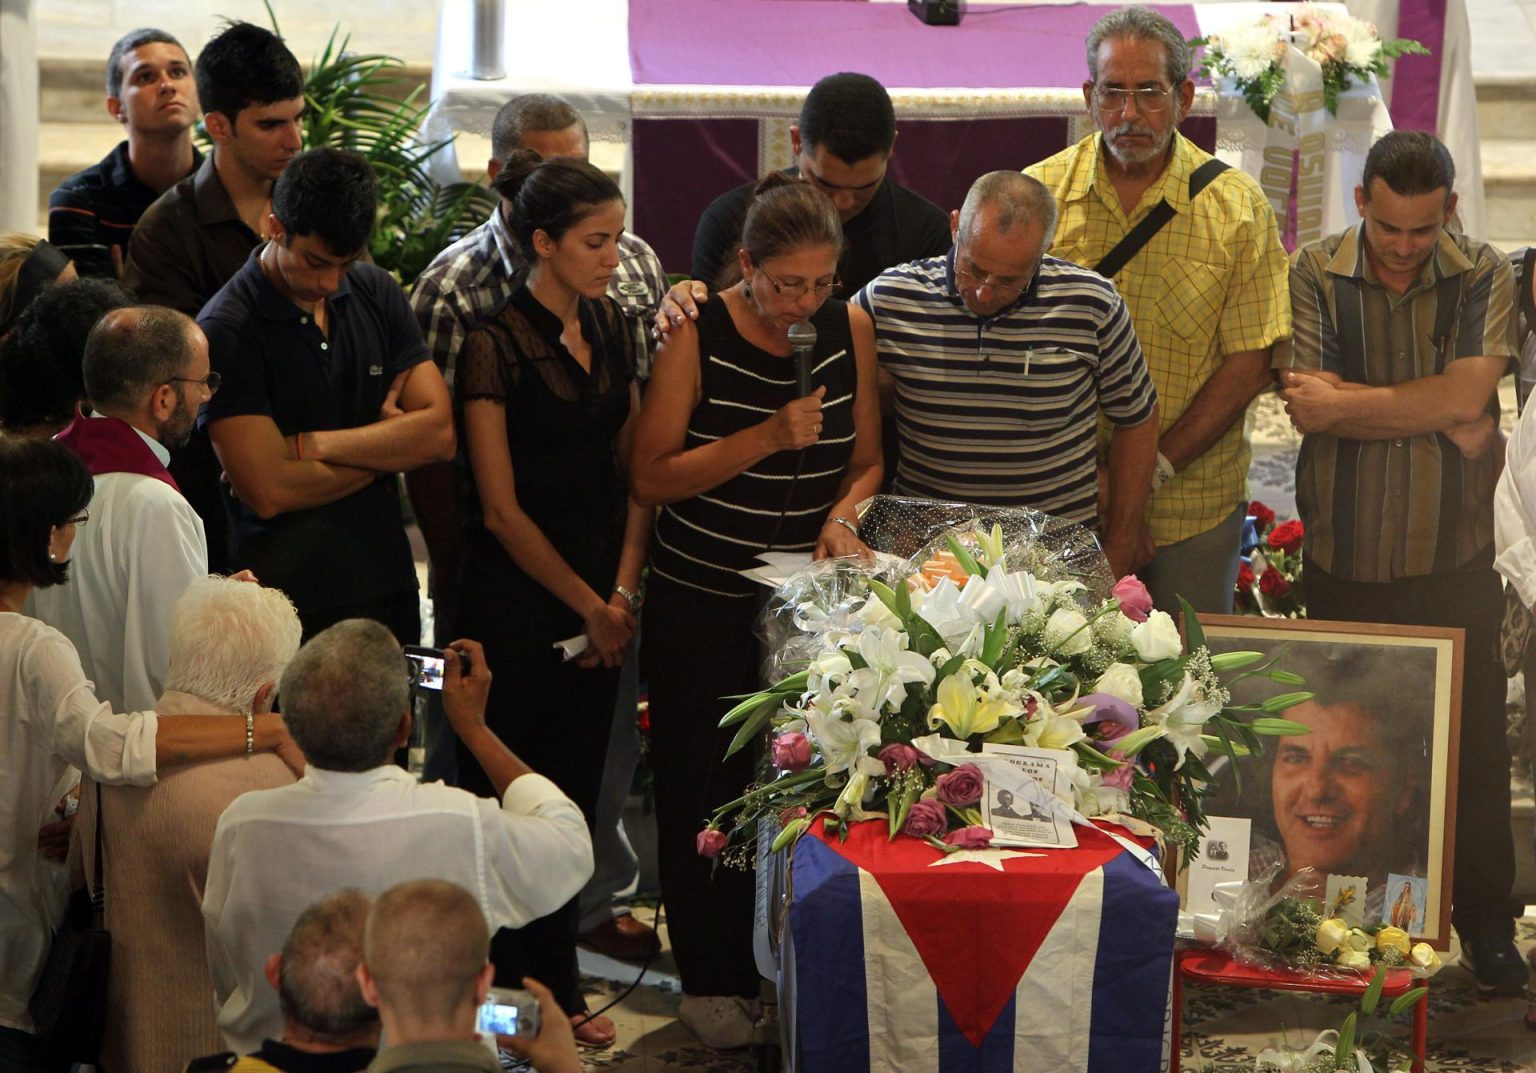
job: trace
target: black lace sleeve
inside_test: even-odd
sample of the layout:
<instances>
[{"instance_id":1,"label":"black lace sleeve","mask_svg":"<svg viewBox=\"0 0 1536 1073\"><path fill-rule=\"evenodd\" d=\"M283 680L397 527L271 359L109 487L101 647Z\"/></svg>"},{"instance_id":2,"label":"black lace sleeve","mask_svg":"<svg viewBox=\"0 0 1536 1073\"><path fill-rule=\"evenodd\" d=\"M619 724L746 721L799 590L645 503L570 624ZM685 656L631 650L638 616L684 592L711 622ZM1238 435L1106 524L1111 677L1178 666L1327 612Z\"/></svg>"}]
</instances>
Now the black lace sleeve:
<instances>
[{"instance_id":1,"label":"black lace sleeve","mask_svg":"<svg viewBox=\"0 0 1536 1073\"><path fill-rule=\"evenodd\" d=\"M510 334L495 320L478 325L466 338L456 366L455 393L459 400L487 399L505 404L517 383L517 363Z\"/></svg>"}]
</instances>

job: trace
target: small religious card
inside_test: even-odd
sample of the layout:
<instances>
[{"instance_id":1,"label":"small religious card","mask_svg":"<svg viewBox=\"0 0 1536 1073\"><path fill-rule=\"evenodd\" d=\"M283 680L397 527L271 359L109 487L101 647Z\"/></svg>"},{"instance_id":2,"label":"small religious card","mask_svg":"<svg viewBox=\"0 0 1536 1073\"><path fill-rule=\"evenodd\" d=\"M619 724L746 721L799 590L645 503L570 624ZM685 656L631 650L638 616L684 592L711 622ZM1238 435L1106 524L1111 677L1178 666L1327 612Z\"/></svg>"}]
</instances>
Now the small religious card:
<instances>
[{"instance_id":1,"label":"small religious card","mask_svg":"<svg viewBox=\"0 0 1536 1073\"><path fill-rule=\"evenodd\" d=\"M1208 816L1209 827L1201 839L1199 855L1190 863L1186 876L1187 908L1190 913L1217 914L1221 908L1212 895L1216 884L1242 882L1248 879L1250 837L1252 820L1245 818Z\"/></svg>"},{"instance_id":2,"label":"small religious card","mask_svg":"<svg viewBox=\"0 0 1536 1073\"><path fill-rule=\"evenodd\" d=\"M1330 874L1327 881L1325 899L1325 917L1338 917L1351 927L1363 927L1365 922L1365 908L1367 892L1367 877Z\"/></svg>"},{"instance_id":3,"label":"small religious card","mask_svg":"<svg viewBox=\"0 0 1536 1073\"><path fill-rule=\"evenodd\" d=\"M1426 929L1428 882L1426 878L1389 873L1387 880L1380 922L1399 928L1415 936L1423 934Z\"/></svg>"},{"instance_id":4,"label":"small religious card","mask_svg":"<svg viewBox=\"0 0 1536 1073\"><path fill-rule=\"evenodd\" d=\"M1070 784L1065 763L1071 757L1061 751L1020 746L984 744L980 764L986 779L981 804L983 823L993 831L992 845L1027 845L1072 848L1078 844L1072 828L1073 810Z\"/></svg>"}]
</instances>

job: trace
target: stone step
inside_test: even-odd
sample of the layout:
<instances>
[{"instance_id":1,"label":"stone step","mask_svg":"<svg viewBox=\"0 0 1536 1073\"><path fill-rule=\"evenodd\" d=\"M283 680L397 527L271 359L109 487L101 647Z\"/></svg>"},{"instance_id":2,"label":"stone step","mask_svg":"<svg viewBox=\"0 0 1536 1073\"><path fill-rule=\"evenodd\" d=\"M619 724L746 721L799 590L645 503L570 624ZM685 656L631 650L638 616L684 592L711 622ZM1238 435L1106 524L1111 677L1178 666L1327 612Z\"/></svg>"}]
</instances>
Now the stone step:
<instances>
[{"instance_id":1,"label":"stone step","mask_svg":"<svg viewBox=\"0 0 1536 1073\"><path fill-rule=\"evenodd\" d=\"M1517 137L1482 138L1481 150L1486 207L1489 234L1513 241L1514 246L1536 243L1536 134Z\"/></svg>"},{"instance_id":2,"label":"stone step","mask_svg":"<svg viewBox=\"0 0 1536 1073\"><path fill-rule=\"evenodd\" d=\"M1475 76L1478 124L1480 136L1485 146L1491 137L1502 139L1536 139L1536 110L1531 107L1536 98L1536 74L1527 73L1515 74L1488 73ZM1485 147L1484 164L1486 170L1487 158Z\"/></svg>"}]
</instances>

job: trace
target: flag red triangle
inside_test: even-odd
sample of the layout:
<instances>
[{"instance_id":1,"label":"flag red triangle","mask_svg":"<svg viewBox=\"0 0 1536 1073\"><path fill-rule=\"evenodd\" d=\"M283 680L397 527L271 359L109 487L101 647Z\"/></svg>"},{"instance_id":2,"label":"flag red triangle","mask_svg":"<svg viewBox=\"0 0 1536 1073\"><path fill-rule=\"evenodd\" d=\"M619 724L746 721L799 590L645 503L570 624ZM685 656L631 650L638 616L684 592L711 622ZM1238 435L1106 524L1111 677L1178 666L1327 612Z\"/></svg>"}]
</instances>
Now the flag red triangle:
<instances>
[{"instance_id":1,"label":"flag red triangle","mask_svg":"<svg viewBox=\"0 0 1536 1073\"><path fill-rule=\"evenodd\" d=\"M852 825L846 841L824 836L820 822L810 830L846 860L873 875L908 934L954 1022L973 1046L979 1047L1044 940L1075 893L1083 877L1121 852L1121 847L1097 829L1077 825L1078 848L1038 850L1043 856L1005 859L1002 873L982 863L962 862L932 868L941 852L922 840L904 836L888 842L886 821L873 820Z\"/></svg>"}]
</instances>

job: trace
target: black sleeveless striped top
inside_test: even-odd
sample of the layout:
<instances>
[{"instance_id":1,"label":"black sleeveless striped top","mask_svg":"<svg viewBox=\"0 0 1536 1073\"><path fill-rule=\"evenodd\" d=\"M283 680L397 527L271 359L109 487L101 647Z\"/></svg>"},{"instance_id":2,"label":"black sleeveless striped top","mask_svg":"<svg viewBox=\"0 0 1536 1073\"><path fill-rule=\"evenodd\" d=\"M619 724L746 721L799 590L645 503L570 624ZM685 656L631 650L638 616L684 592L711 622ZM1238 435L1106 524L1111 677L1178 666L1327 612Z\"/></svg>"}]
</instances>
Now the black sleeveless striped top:
<instances>
[{"instance_id":1,"label":"black sleeveless striped top","mask_svg":"<svg viewBox=\"0 0 1536 1073\"><path fill-rule=\"evenodd\" d=\"M661 508L651 546L652 571L679 583L721 595L755 596L762 588L737 572L758 565L756 556L767 549L804 552L813 548L838 493L854 444L853 408L857 376L846 302L828 299L810 320L817 331L812 383L827 389L823 399L823 426L820 440L803 451L780 451L706 493ZM699 319L701 400L690 417L684 449L692 449L761 423L798 395L792 360L760 350L739 336L724 301L716 299L702 306Z\"/></svg>"}]
</instances>

